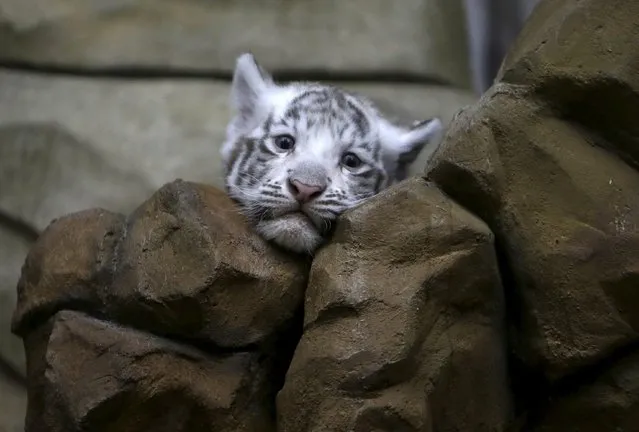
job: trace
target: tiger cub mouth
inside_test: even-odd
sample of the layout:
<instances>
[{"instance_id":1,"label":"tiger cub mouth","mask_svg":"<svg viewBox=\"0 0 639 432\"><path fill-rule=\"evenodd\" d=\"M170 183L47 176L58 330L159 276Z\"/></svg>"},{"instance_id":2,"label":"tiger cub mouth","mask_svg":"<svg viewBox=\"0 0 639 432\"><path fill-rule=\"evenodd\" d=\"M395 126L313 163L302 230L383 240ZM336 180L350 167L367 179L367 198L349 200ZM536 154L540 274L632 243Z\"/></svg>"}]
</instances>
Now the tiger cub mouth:
<instances>
[{"instance_id":1,"label":"tiger cub mouth","mask_svg":"<svg viewBox=\"0 0 639 432\"><path fill-rule=\"evenodd\" d=\"M287 221L311 228L315 230L319 230L316 225L309 215L302 210L295 210L284 214L277 218L278 219Z\"/></svg>"}]
</instances>

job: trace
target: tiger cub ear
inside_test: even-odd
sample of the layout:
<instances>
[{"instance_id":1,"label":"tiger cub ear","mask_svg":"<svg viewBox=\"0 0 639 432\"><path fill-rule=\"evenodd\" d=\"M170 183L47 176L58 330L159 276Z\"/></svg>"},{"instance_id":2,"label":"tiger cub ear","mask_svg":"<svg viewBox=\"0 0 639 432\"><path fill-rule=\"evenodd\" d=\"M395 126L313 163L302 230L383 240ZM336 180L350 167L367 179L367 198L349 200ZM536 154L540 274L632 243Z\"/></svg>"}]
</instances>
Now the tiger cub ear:
<instances>
[{"instance_id":1,"label":"tiger cub ear","mask_svg":"<svg viewBox=\"0 0 639 432\"><path fill-rule=\"evenodd\" d=\"M260 66L253 55L249 53L244 53L237 58L231 88L231 103L236 119L236 127L240 128L253 122L258 113L258 111L263 104L263 100L266 93L270 87L274 86L273 80L270 74Z\"/></svg>"},{"instance_id":2,"label":"tiger cub ear","mask_svg":"<svg viewBox=\"0 0 639 432\"><path fill-rule=\"evenodd\" d=\"M442 131L443 127L441 120L438 118L433 118L427 120L416 122L408 129L403 131L399 138L397 149L401 159L405 159L409 163L414 161L421 150L425 146L429 143Z\"/></svg>"},{"instance_id":3,"label":"tiger cub ear","mask_svg":"<svg viewBox=\"0 0 639 432\"><path fill-rule=\"evenodd\" d=\"M437 140L443 130L443 124L439 118L434 118L422 121L415 122L410 129L403 131L399 138L398 149L398 163L396 173L397 181L406 178L410 165L414 162L424 149Z\"/></svg>"},{"instance_id":4,"label":"tiger cub ear","mask_svg":"<svg viewBox=\"0 0 639 432\"><path fill-rule=\"evenodd\" d=\"M424 148L435 142L443 130L443 126L440 118L432 118L432 119L416 122L409 128L401 127L386 121L380 122L383 137L384 151L386 155L388 165L392 172L392 182L400 181L406 178L410 165L416 160Z\"/></svg>"}]
</instances>

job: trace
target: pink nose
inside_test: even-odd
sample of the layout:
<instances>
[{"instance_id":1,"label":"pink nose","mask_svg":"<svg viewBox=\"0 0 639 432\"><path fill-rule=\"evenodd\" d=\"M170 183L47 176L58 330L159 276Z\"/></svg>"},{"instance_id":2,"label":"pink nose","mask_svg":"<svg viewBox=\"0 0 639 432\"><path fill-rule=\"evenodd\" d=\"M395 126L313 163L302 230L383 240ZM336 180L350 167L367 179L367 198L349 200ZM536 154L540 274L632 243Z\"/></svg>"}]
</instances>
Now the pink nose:
<instances>
[{"instance_id":1,"label":"pink nose","mask_svg":"<svg viewBox=\"0 0 639 432\"><path fill-rule=\"evenodd\" d=\"M296 180L290 180L288 184L289 184L289 189L294 198L299 202L304 203L308 202L320 196L325 189L325 186L320 186L308 185L300 182Z\"/></svg>"}]
</instances>

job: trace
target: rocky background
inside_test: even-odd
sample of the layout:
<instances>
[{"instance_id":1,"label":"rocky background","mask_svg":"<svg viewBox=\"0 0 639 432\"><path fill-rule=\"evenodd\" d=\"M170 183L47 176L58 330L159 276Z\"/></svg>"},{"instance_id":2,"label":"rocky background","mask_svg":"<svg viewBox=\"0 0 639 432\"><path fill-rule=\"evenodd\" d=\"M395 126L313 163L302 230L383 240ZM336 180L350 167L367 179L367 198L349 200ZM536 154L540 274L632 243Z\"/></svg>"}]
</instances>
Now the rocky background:
<instances>
[{"instance_id":1,"label":"rocky background","mask_svg":"<svg viewBox=\"0 0 639 432\"><path fill-rule=\"evenodd\" d=\"M13 331L25 340L27 368L19 338L3 336L0 400L0 430L21 430L28 385L27 431L372 431L639 431L638 311L639 213L636 109L639 89L637 42L639 5L631 0L546 0L537 8L500 70L498 81L477 103L470 92L460 4L448 1L407 0L404 10L381 1L324 2L311 7L293 2L265 2L263 7L238 1L217 3L164 1L54 2L2 3L0 101L0 162L0 245L5 329L13 313ZM323 77L368 94L398 116L441 116L452 123L440 150L423 172L342 216L333 239L310 263L277 251L255 236L219 189L220 173L215 157L226 119L226 91L235 54L248 47L280 77ZM15 283L29 247L15 310Z\"/></svg>"},{"instance_id":2,"label":"rocky background","mask_svg":"<svg viewBox=\"0 0 639 432\"><path fill-rule=\"evenodd\" d=\"M22 342L9 331L20 270L30 246L52 219L82 209L99 207L128 214L162 185L177 178L220 186L222 182L218 152L228 117L227 102L230 79L236 56L249 49L281 79L327 79L373 97L390 113L408 119L438 115L448 122L460 107L477 100L470 88L465 23L462 1L440 0L406 0L400 8L384 0L314 1L94 0L0 0L0 432L22 431L26 400L26 370Z\"/></svg>"}]
</instances>

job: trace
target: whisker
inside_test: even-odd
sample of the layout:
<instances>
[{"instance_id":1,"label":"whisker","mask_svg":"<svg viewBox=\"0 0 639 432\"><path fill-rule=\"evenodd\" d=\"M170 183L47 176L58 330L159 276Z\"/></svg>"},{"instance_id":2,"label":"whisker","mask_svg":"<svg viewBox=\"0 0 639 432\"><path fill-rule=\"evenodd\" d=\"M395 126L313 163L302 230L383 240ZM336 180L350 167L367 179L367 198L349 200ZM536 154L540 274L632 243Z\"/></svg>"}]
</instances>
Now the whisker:
<instances>
[{"instance_id":1,"label":"whisker","mask_svg":"<svg viewBox=\"0 0 639 432\"><path fill-rule=\"evenodd\" d=\"M244 172L238 174L238 177L243 178L247 178L251 180L254 180L255 183L260 183L260 179L248 173Z\"/></svg>"}]
</instances>

